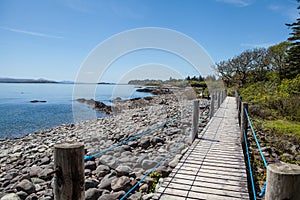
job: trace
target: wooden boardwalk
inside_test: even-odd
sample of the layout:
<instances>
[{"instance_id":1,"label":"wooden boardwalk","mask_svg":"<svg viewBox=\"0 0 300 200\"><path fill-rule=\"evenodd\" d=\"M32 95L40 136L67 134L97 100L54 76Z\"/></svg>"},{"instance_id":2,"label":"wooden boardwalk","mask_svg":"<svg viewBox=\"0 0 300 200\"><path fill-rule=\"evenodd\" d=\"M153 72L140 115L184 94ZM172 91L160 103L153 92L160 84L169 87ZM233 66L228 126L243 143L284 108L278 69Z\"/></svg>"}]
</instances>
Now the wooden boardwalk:
<instances>
[{"instance_id":1,"label":"wooden boardwalk","mask_svg":"<svg viewBox=\"0 0 300 200\"><path fill-rule=\"evenodd\" d=\"M183 157L177 166L168 177L158 191L161 200L193 200L198 199L221 200L226 200L249 199L246 170L242 148L240 141L240 130L238 124L235 98L231 97L227 97L219 109L202 132L199 139L195 139L190 149Z\"/></svg>"}]
</instances>

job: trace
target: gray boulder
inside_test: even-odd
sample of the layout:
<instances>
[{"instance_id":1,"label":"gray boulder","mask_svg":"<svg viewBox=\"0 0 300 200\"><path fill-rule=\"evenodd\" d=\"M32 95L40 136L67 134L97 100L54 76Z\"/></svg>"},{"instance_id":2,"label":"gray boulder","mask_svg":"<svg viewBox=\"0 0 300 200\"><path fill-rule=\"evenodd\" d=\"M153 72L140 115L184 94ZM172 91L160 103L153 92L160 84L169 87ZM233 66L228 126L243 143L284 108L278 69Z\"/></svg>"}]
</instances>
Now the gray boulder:
<instances>
[{"instance_id":1,"label":"gray boulder","mask_svg":"<svg viewBox=\"0 0 300 200\"><path fill-rule=\"evenodd\" d=\"M108 166L104 165L100 165L96 168L95 172L98 177L103 177L108 174L109 174L110 170L110 168Z\"/></svg>"},{"instance_id":2,"label":"gray boulder","mask_svg":"<svg viewBox=\"0 0 300 200\"><path fill-rule=\"evenodd\" d=\"M85 182L85 190L87 190L91 188L96 188L96 185L94 181L89 179L86 179Z\"/></svg>"},{"instance_id":3,"label":"gray boulder","mask_svg":"<svg viewBox=\"0 0 300 200\"><path fill-rule=\"evenodd\" d=\"M98 187L100 189L106 189L110 190L112 181L117 178L115 174L116 173L109 173L111 174L107 174L101 181Z\"/></svg>"},{"instance_id":4,"label":"gray boulder","mask_svg":"<svg viewBox=\"0 0 300 200\"><path fill-rule=\"evenodd\" d=\"M101 190L99 190L95 188L91 188L86 191L85 192L85 200L96 200L100 197L102 193Z\"/></svg>"},{"instance_id":5,"label":"gray boulder","mask_svg":"<svg viewBox=\"0 0 300 200\"><path fill-rule=\"evenodd\" d=\"M146 170L153 168L156 164L156 162L152 160L145 159L145 161L144 159L142 163L142 167L145 171Z\"/></svg>"},{"instance_id":6,"label":"gray boulder","mask_svg":"<svg viewBox=\"0 0 300 200\"><path fill-rule=\"evenodd\" d=\"M142 196L142 193L138 192L135 193L128 197L130 198L127 199L132 200L141 200Z\"/></svg>"},{"instance_id":7,"label":"gray boulder","mask_svg":"<svg viewBox=\"0 0 300 200\"><path fill-rule=\"evenodd\" d=\"M38 176L40 172L42 172L43 169L40 167L35 165L31 167L30 170L29 175L30 173L30 177L37 177Z\"/></svg>"},{"instance_id":8,"label":"gray boulder","mask_svg":"<svg viewBox=\"0 0 300 200\"><path fill-rule=\"evenodd\" d=\"M116 170L118 176L127 176L131 173L132 173L133 170L128 166L124 165L121 165L117 167Z\"/></svg>"},{"instance_id":9,"label":"gray boulder","mask_svg":"<svg viewBox=\"0 0 300 200\"><path fill-rule=\"evenodd\" d=\"M9 193L9 194L4 195L0 200L21 200L19 196L17 194L13 193Z\"/></svg>"},{"instance_id":10,"label":"gray boulder","mask_svg":"<svg viewBox=\"0 0 300 200\"><path fill-rule=\"evenodd\" d=\"M117 162L115 158L113 156L109 155L105 155L101 156L99 160L99 164L102 164L114 169L115 168L117 167Z\"/></svg>"},{"instance_id":11,"label":"gray boulder","mask_svg":"<svg viewBox=\"0 0 300 200\"><path fill-rule=\"evenodd\" d=\"M123 190L127 190L130 189L131 185L130 184L131 181L129 177L125 176L122 176L122 177L112 180L111 185L112 190L116 192Z\"/></svg>"},{"instance_id":12,"label":"gray boulder","mask_svg":"<svg viewBox=\"0 0 300 200\"><path fill-rule=\"evenodd\" d=\"M98 200L114 200L119 199L126 193L123 191L118 191L120 192L116 192L111 194L105 194L101 196Z\"/></svg>"},{"instance_id":13,"label":"gray boulder","mask_svg":"<svg viewBox=\"0 0 300 200\"><path fill-rule=\"evenodd\" d=\"M26 179L23 180L19 183L17 184L16 189L18 191L23 191L27 193L28 194L30 194L34 193L36 189L34 184L28 180Z\"/></svg>"},{"instance_id":14,"label":"gray boulder","mask_svg":"<svg viewBox=\"0 0 300 200\"><path fill-rule=\"evenodd\" d=\"M140 143L140 145L143 149L147 149L150 145L150 139L142 139Z\"/></svg>"},{"instance_id":15,"label":"gray boulder","mask_svg":"<svg viewBox=\"0 0 300 200\"><path fill-rule=\"evenodd\" d=\"M96 162L94 161L87 161L85 164L85 169L89 169L93 171L94 170L95 170L97 166L96 167Z\"/></svg>"}]
</instances>

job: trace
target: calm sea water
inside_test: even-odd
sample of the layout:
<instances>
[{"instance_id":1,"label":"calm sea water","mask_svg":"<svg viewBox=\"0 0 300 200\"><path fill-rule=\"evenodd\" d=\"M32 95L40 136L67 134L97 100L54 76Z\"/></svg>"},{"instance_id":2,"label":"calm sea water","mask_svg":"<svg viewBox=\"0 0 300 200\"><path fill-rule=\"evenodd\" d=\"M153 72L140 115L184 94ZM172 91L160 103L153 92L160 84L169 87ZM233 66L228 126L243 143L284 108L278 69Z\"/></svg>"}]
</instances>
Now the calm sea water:
<instances>
[{"instance_id":1,"label":"calm sea water","mask_svg":"<svg viewBox=\"0 0 300 200\"><path fill-rule=\"evenodd\" d=\"M92 119L98 117L106 117L104 113L94 111L87 105L73 101L73 99L80 98L92 98L110 105L110 100L120 96L123 99L128 99L132 98L150 96L148 93L144 93L136 92L136 87L131 85L79 85L81 86L70 84L0 84L0 139L11 137L19 137L29 133L33 133L38 130L52 128L62 124L72 123L76 121ZM30 103L31 100L43 100L48 101L45 103ZM76 92L76 98L74 95Z\"/></svg>"}]
</instances>

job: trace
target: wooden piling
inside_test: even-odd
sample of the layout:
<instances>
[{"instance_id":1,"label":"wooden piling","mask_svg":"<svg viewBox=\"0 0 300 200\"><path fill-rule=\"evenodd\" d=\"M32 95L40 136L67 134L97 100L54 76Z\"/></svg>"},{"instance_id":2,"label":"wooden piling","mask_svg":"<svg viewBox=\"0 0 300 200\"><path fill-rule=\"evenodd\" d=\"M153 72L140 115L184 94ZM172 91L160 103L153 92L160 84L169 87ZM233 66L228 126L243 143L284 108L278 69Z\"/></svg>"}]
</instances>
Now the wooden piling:
<instances>
[{"instance_id":1,"label":"wooden piling","mask_svg":"<svg viewBox=\"0 0 300 200\"><path fill-rule=\"evenodd\" d=\"M214 106L215 96L213 93L211 97L210 111L210 118L212 118L214 114Z\"/></svg>"},{"instance_id":2,"label":"wooden piling","mask_svg":"<svg viewBox=\"0 0 300 200\"><path fill-rule=\"evenodd\" d=\"M241 113L242 101L242 97L239 97L238 104L238 119L239 125L241 128Z\"/></svg>"},{"instance_id":3,"label":"wooden piling","mask_svg":"<svg viewBox=\"0 0 300 200\"><path fill-rule=\"evenodd\" d=\"M268 167L267 172L266 197L264 198L267 200L274 200L278 199L282 200L286 199L287 200L299 200L300 198L300 166L284 163L278 163L274 164L270 164Z\"/></svg>"},{"instance_id":4,"label":"wooden piling","mask_svg":"<svg viewBox=\"0 0 300 200\"><path fill-rule=\"evenodd\" d=\"M219 110L221 103L221 98L220 91L218 91L217 94L217 107Z\"/></svg>"},{"instance_id":5,"label":"wooden piling","mask_svg":"<svg viewBox=\"0 0 300 200\"><path fill-rule=\"evenodd\" d=\"M54 145L54 165L56 170L56 174L54 178L54 200L83 200L85 192L84 185L84 147L83 143L63 143Z\"/></svg>"},{"instance_id":6,"label":"wooden piling","mask_svg":"<svg viewBox=\"0 0 300 200\"><path fill-rule=\"evenodd\" d=\"M237 110L239 106L239 99L240 99L239 95L237 91L235 91L236 105Z\"/></svg>"},{"instance_id":7,"label":"wooden piling","mask_svg":"<svg viewBox=\"0 0 300 200\"><path fill-rule=\"evenodd\" d=\"M248 126L248 122L245 110L247 110L248 113L248 104L247 102L243 102L241 108L241 127L240 125L241 131L241 143L244 144L244 131L247 132Z\"/></svg>"},{"instance_id":8,"label":"wooden piling","mask_svg":"<svg viewBox=\"0 0 300 200\"><path fill-rule=\"evenodd\" d=\"M192 128L191 143L193 143L194 139L198 137L198 130L199 114L199 100L195 100L193 103L193 115L192 124Z\"/></svg>"}]
</instances>

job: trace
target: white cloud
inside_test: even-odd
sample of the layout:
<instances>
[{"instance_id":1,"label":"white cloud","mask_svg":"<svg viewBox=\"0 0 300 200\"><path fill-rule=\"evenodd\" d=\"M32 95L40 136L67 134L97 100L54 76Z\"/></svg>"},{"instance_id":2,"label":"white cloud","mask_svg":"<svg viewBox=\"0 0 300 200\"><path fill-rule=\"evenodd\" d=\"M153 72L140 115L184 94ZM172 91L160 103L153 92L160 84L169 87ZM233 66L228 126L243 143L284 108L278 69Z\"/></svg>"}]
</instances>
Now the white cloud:
<instances>
[{"instance_id":1,"label":"white cloud","mask_svg":"<svg viewBox=\"0 0 300 200\"><path fill-rule=\"evenodd\" d=\"M30 31L19 29L18 29L7 27L0 26L1 29L4 30L12 32L24 34L34 36L40 37L51 38L57 39L61 39L64 37L52 35L43 33Z\"/></svg>"},{"instance_id":2,"label":"white cloud","mask_svg":"<svg viewBox=\"0 0 300 200\"><path fill-rule=\"evenodd\" d=\"M253 0L216 0L217 2L221 2L229 4L232 4L239 7L245 7L251 5L253 2Z\"/></svg>"},{"instance_id":3,"label":"white cloud","mask_svg":"<svg viewBox=\"0 0 300 200\"><path fill-rule=\"evenodd\" d=\"M268 9L273 11L277 11L283 8L280 7L282 6L276 5L270 5L269 4Z\"/></svg>"},{"instance_id":4,"label":"white cloud","mask_svg":"<svg viewBox=\"0 0 300 200\"><path fill-rule=\"evenodd\" d=\"M128 5L120 4L116 4L112 2L110 4L111 9L116 16L122 17L134 19L139 19L143 18L143 16L140 11L134 10L131 9Z\"/></svg>"},{"instance_id":5,"label":"white cloud","mask_svg":"<svg viewBox=\"0 0 300 200\"><path fill-rule=\"evenodd\" d=\"M65 4L64 5L73 10L78 12L85 13L92 13L92 8L89 3L89 1L81 0L63 0L61 1Z\"/></svg>"},{"instance_id":6,"label":"white cloud","mask_svg":"<svg viewBox=\"0 0 300 200\"><path fill-rule=\"evenodd\" d=\"M290 4L289 6L287 5L271 4L267 6L268 9L285 17L286 17L290 20L295 21L299 16L299 14L296 6L294 5L291 6Z\"/></svg>"}]
</instances>

